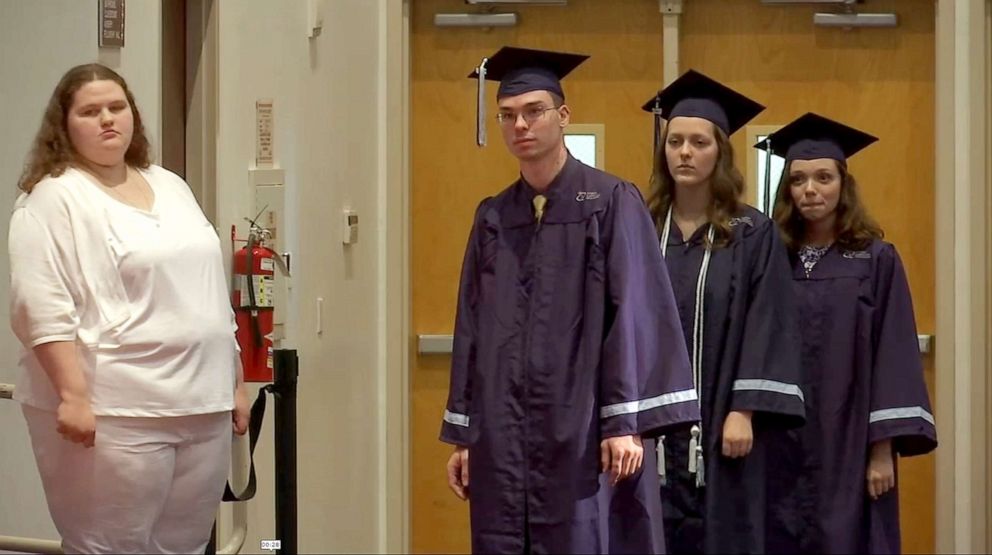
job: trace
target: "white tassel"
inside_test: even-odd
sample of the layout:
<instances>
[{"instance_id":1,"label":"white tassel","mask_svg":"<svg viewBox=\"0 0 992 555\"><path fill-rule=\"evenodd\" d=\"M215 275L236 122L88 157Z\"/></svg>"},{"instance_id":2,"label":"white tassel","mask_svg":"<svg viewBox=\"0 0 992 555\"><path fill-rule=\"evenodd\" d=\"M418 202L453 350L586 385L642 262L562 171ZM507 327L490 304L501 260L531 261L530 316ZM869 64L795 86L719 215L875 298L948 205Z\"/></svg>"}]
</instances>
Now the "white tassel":
<instances>
[{"instance_id":1,"label":"white tassel","mask_svg":"<svg viewBox=\"0 0 992 555\"><path fill-rule=\"evenodd\" d=\"M696 300L693 327L692 352L692 364L693 384L697 392L700 403L702 398L702 375L705 317L705 288L712 251L712 246L715 239L715 228L710 224L707 234L707 240L703 257L696 283ZM697 487L705 487L705 473L702 442L701 436L702 432L700 424L692 427L688 453L688 469L691 474L695 474ZM670 206L663 228L660 243L663 259L666 255L672 219L673 206ZM663 459L659 456L659 465L663 464Z\"/></svg>"},{"instance_id":2,"label":"white tassel","mask_svg":"<svg viewBox=\"0 0 992 555\"><path fill-rule=\"evenodd\" d=\"M691 430L691 437L689 442L688 455L688 469L690 473L697 473L697 457L696 455L699 449L698 442L700 431L698 426L694 425Z\"/></svg>"},{"instance_id":3,"label":"white tassel","mask_svg":"<svg viewBox=\"0 0 992 555\"><path fill-rule=\"evenodd\" d=\"M697 459L696 484L697 489L706 485L705 480L705 465L702 447L698 445L695 459Z\"/></svg>"},{"instance_id":4,"label":"white tassel","mask_svg":"<svg viewBox=\"0 0 992 555\"><path fill-rule=\"evenodd\" d=\"M657 458L657 470L661 486L667 485L666 467L665 458L665 450L664 445L665 435L660 436L656 446Z\"/></svg>"}]
</instances>

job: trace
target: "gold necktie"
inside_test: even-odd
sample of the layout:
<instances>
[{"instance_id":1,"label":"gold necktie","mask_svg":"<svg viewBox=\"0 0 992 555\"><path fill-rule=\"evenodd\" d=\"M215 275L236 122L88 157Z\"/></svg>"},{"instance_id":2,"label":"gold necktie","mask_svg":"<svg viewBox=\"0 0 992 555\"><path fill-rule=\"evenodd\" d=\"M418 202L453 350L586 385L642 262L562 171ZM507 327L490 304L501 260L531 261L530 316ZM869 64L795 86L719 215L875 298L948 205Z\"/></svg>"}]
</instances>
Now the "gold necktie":
<instances>
[{"instance_id":1,"label":"gold necktie","mask_svg":"<svg viewBox=\"0 0 992 555\"><path fill-rule=\"evenodd\" d=\"M538 194L533 198L532 202L534 209L537 222L540 223L542 219L547 199L544 195Z\"/></svg>"}]
</instances>

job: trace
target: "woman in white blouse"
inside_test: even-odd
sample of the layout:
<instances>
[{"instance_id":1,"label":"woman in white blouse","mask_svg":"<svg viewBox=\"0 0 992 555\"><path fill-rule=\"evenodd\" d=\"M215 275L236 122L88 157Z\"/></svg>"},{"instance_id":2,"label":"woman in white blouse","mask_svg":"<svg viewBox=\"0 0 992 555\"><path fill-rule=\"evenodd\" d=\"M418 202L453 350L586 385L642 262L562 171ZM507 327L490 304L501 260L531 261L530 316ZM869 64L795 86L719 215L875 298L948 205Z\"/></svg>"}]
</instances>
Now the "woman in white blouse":
<instances>
[{"instance_id":1,"label":"woman in white blouse","mask_svg":"<svg viewBox=\"0 0 992 555\"><path fill-rule=\"evenodd\" d=\"M10 220L11 326L24 347L15 398L21 402L51 514L67 553L193 553L204 551L223 490L230 461L231 429L243 435L248 423L248 403L241 375L219 239L182 178L149 162L149 146L133 96L121 76L100 64L73 67L61 79L50 100L19 185L21 191Z\"/></svg>"}]
</instances>

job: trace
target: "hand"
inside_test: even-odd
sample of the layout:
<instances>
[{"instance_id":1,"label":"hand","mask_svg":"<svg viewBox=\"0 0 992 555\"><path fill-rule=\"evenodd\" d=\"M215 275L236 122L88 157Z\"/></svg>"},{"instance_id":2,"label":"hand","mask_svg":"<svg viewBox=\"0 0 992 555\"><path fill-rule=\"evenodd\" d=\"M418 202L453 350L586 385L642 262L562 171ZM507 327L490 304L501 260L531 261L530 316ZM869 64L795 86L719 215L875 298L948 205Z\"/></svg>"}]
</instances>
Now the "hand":
<instances>
[{"instance_id":1,"label":"hand","mask_svg":"<svg viewBox=\"0 0 992 555\"><path fill-rule=\"evenodd\" d=\"M601 441L601 472L609 471L611 475L611 485L615 485L620 481L633 475L640 470L643 460L643 446L640 436L630 435L608 438Z\"/></svg>"},{"instance_id":2,"label":"hand","mask_svg":"<svg viewBox=\"0 0 992 555\"><path fill-rule=\"evenodd\" d=\"M234 397L235 406L232 412L233 429L235 434L239 435L243 435L248 431L250 416L250 405L245 385L243 382L237 385Z\"/></svg>"},{"instance_id":3,"label":"hand","mask_svg":"<svg viewBox=\"0 0 992 555\"><path fill-rule=\"evenodd\" d=\"M77 443L81 443L88 448L94 446L95 436L95 418L88 399L80 398L74 398L61 401L57 410L57 431L65 440Z\"/></svg>"},{"instance_id":4,"label":"hand","mask_svg":"<svg viewBox=\"0 0 992 555\"><path fill-rule=\"evenodd\" d=\"M727 457L732 458L741 458L749 454L753 446L753 433L751 421L752 414L751 411L731 411L728 415L724 423L723 431L722 454Z\"/></svg>"},{"instance_id":5,"label":"hand","mask_svg":"<svg viewBox=\"0 0 992 555\"><path fill-rule=\"evenodd\" d=\"M883 440L872 445L866 475L867 487L870 497L875 500L895 487L895 475L893 457L891 445L891 440Z\"/></svg>"},{"instance_id":6,"label":"hand","mask_svg":"<svg viewBox=\"0 0 992 555\"><path fill-rule=\"evenodd\" d=\"M469 457L469 451L467 447L457 446L447 462L448 485L459 499L463 500L467 500L469 496L469 469L468 465Z\"/></svg>"}]
</instances>

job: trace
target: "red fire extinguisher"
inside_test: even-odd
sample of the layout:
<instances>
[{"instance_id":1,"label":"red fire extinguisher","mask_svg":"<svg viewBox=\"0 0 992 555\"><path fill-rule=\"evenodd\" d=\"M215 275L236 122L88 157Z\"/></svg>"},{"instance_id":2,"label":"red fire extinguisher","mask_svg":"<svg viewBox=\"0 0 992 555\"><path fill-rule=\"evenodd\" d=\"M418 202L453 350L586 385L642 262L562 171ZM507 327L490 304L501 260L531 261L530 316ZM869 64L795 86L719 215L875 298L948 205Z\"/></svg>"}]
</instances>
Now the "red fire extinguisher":
<instances>
[{"instance_id":1,"label":"red fire extinguisher","mask_svg":"<svg viewBox=\"0 0 992 555\"><path fill-rule=\"evenodd\" d=\"M275 271L277 266L284 275L288 275L288 270L281 256L266 245L271 233L250 221L249 235L244 247L234 253L233 272L232 302L238 328L236 337L241 350L240 354L246 382L273 382L273 355L274 305L273 300ZM236 228L232 225L231 237L233 250Z\"/></svg>"}]
</instances>

